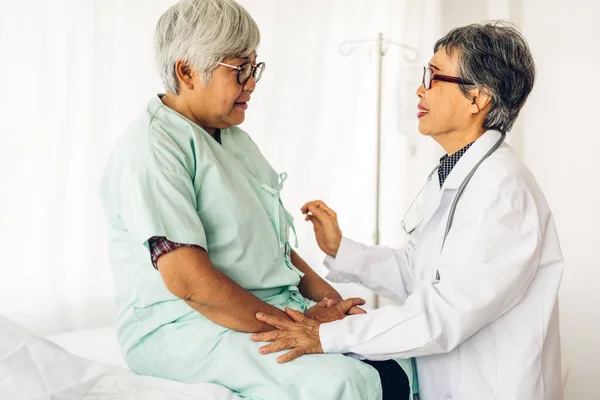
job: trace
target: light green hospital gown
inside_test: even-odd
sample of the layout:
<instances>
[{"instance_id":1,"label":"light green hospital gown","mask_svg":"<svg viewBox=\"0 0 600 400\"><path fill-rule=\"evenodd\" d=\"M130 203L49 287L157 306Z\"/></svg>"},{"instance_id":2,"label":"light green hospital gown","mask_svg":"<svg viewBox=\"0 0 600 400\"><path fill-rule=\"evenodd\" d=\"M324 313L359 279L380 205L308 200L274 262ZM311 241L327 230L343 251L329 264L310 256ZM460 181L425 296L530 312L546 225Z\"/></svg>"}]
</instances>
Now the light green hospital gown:
<instances>
[{"instance_id":1,"label":"light green hospital gown","mask_svg":"<svg viewBox=\"0 0 600 400\"><path fill-rule=\"evenodd\" d=\"M164 105L157 95L120 138L109 160L102 180L100 192L109 227L109 256L116 288L118 313L117 324L120 345L130 367L137 373L191 383L209 382L223 385L245 398L282 400L291 399L306 400L325 399L364 400L381 398L381 385L376 369L353 358L340 355L308 355L283 365L276 363L277 354L262 355L257 351L261 344L252 342L248 334L229 330L210 321L167 290L158 271L152 267L148 245L149 237L163 236L174 242L198 245L206 249L214 266L265 302L280 308L288 307L304 311L313 304L299 293L297 286L302 275L290 262L289 228L292 220L283 207L279 196L285 176L276 173L247 134L236 126L221 132L222 146L198 126Z\"/></svg>"}]
</instances>

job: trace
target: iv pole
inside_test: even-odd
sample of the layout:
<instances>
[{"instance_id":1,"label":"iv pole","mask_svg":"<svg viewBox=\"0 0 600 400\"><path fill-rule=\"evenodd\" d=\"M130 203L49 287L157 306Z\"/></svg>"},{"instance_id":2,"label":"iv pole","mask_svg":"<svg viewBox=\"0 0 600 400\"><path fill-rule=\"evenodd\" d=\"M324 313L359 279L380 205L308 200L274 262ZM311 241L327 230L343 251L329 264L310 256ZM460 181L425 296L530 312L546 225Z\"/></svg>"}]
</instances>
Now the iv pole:
<instances>
[{"instance_id":1,"label":"iv pole","mask_svg":"<svg viewBox=\"0 0 600 400\"><path fill-rule=\"evenodd\" d=\"M413 47L396 42L383 39L383 34L379 32L376 41L376 67L377 73L376 77L377 87L376 129L377 144L376 157L376 194L374 245L380 245L380 209L381 187L381 122L382 100L382 74L383 56L385 56L387 49L382 48L385 43L391 45L402 48L405 60L410 63L416 62L419 57L418 51ZM366 39L362 40L344 41L339 46L339 52L344 56L349 56L357 45L368 43L372 43L374 39ZM378 296L376 296L375 307L379 306Z\"/></svg>"}]
</instances>

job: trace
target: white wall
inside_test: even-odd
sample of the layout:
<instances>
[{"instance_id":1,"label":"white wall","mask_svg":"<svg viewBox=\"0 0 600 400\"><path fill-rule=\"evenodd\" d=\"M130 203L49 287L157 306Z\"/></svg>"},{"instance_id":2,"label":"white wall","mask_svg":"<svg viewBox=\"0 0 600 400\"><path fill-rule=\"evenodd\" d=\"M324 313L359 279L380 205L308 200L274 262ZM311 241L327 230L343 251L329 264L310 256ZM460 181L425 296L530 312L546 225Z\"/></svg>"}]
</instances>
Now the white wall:
<instances>
[{"instance_id":1,"label":"white wall","mask_svg":"<svg viewBox=\"0 0 600 400\"><path fill-rule=\"evenodd\" d=\"M421 81L422 65L430 58L432 42L438 35L439 0L412 1L408 0L310 0L296 1L266 0L238 0L254 17L261 29L262 40L258 52L261 60L267 61L267 69L253 96L247 119L241 127L247 130L276 169L290 173L283 194L285 204L294 217L300 245L298 251L307 262L322 275L327 271L322 265L323 254L318 248L311 225L303 220L299 210L305 201L322 199L338 212L344 234L363 243L373 243L375 230L376 116L376 69L375 40L381 32L385 39L415 47L421 55L416 63L407 63L398 47L386 44L383 65L382 106L382 186L380 228L381 243L397 247L405 235L399 224L405 208L404 199L406 192L410 197L417 191L435 161L422 156L434 145L417 133L416 105L418 100L415 92ZM375 296L368 290L353 284L335 284L342 296L363 296L371 307L375 305ZM364 41L345 57L339 51L340 44L346 41ZM414 178L415 189L405 190ZM415 160L424 165L423 171L416 165Z\"/></svg>"},{"instance_id":2,"label":"white wall","mask_svg":"<svg viewBox=\"0 0 600 400\"><path fill-rule=\"evenodd\" d=\"M25 2L0 0L0 105L0 252L4 255L0 267L0 313L41 334L100 326L112 322L115 310L112 279L106 253L106 229L97 194L98 183L109 151L116 137L161 85L153 63L152 34L157 19L173 0L30 0Z\"/></svg>"},{"instance_id":3,"label":"white wall","mask_svg":"<svg viewBox=\"0 0 600 400\"><path fill-rule=\"evenodd\" d=\"M5 256L0 266L0 312L40 334L95 327L111 323L114 313L112 280L106 253L106 229L96 192L106 159L118 135L143 108L150 96L163 90L153 64L152 35L158 17L174 0L31 0L25 2L0 0L0 53L17 62L0 62L0 86L7 95L0 97L0 193L0 251ZM247 120L243 125L276 169L290 173L283 194L286 206L295 217L302 256L321 273L323 255L316 245L310 224L303 221L300 208L303 203L320 197L337 210L346 235L366 243L373 240L375 205L375 39L380 31L386 39L416 46L424 56L416 64L406 65L398 48L389 47L384 64L383 117L383 167L382 236L387 244L396 244L405 185L413 175L420 186L426 173L404 155L409 154L428 169L436 161L412 154L422 154L434 145L416 133L415 94L438 27L439 0L328 0L239 0L259 23L262 38L258 53L268 68L252 98ZM364 296L373 306L375 295L355 285L338 287L344 296ZM337 50L341 41L371 39L346 57Z\"/></svg>"},{"instance_id":4,"label":"white wall","mask_svg":"<svg viewBox=\"0 0 600 400\"><path fill-rule=\"evenodd\" d=\"M546 196L555 216L564 254L566 265L560 296L561 328L563 352L563 367L568 375L565 400L590 400L600 398L597 387L600 377L598 362L600 355L600 292L597 288L600 277L600 179L594 175L599 170L600 130L596 123L600 106L600 80L596 72L600 63L599 49L600 27L595 16L599 10L598 3L587 0L487 0L455 0L443 2L442 30L445 32L453 27L489 19L508 18L520 26L531 47L537 67L537 75L534 89L509 139L536 177Z\"/></svg>"},{"instance_id":5,"label":"white wall","mask_svg":"<svg viewBox=\"0 0 600 400\"><path fill-rule=\"evenodd\" d=\"M523 155L545 193L555 215L563 249L566 265L561 291L561 327L563 343L563 365L571 368L566 393L566 399L597 399L600 376L598 361L600 354L600 292L597 287L600 280L600 180L596 174L599 168L600 132L597 121L600 104L600 78L592 76L598 71L600 61L599 50L600 28L597 19L599 8L598 3L584 0L525 0L523 8L523 28L534 53L538 71L537 82L523 117Z\"/></svg>"}]
</instances>

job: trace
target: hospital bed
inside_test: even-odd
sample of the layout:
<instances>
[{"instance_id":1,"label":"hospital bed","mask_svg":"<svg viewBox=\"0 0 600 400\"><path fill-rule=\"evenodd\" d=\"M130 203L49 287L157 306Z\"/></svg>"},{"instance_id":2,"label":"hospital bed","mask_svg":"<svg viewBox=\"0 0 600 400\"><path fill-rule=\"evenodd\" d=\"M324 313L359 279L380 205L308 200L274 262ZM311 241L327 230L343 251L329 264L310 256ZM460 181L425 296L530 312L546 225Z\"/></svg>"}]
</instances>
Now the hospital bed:
<instances>
[{"instance_id":1,"label":"hospital bed","mask_svg":"<svg viewBox=\"0 0 600 400\"><path fill-rule=\"evenodd\" d=\"M0 314L0 399L23 400L69 399L96 400L239 400L240 398L222 386L211 384L203 384L191 385L158 378L138 376L129 370L120 352L116 337L116 330L114 326L109 326L41 337L32 334ZM563 385L567 381L569 368L565 368L563 374Z\"/></svg>"},{"instance_id":2,"label":"hospital bed","mask_svg":"<svg viewBox=\"0 0 600 400\"><path fill-rule=\"evenodd\" d=\"M0 399L21 400L46 400L50 399L81 400L239 400L240 398L224 387L213 384L201 384L193 385L152 377L139 376L130 371L119 351L114 327L106 327L50 336L45 338L34 335L15 323L0 315Z\"/></svg>"}]
</instances>

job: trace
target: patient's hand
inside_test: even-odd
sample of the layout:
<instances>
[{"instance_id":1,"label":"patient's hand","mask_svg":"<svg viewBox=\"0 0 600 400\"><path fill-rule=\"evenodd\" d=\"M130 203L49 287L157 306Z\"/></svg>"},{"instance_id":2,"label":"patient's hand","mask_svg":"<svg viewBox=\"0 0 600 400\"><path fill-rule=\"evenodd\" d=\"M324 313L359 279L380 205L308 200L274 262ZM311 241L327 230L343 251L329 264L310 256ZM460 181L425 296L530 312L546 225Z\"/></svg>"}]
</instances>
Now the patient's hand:
<instances>
[{"instance_id":1,"label":"patient's hand","mask_svg":"<svg viewBox=\"0 0 600 400\"><path fill-rule=\"evenodd\" d=\"M365 300L360 298L352 298L344 300L338 303L331 299L324 298L323 300L307 310L304 314L307 318L323 323L339 320L344 318L348 314L361 314L366 312L358 307L357 306L365 304Z\"/></svg>"},{"instance_id":2,"label":"patient's hand","mask_svg":"<svg viewBox=\"0 0 600 400\"><path fill-rule=\"evenodd\" d=\"M368 314L367 313L367 311L360 307L356 306L354 306L345 314L350 315Z\"/></svg>"},{"instance_id":3,"label":"patient's hand","mask_svg":"<svg viewBox=\"0 0 600 400\"><path fill-rule=\"evenodd\" d=\"M367 314L367 311L362 308L357 306L353 306L353 307L349 309L346 313L346 315L352 315ZM337 303L337 301L332 299L328 299L327 297L317 304L325 306L329 308L335 306Z\"/></svg>"},{"instance_id":4,"label":"patient's hand","mask_svg":"<svg viewBox=\"0 0 600 400\"><path fill-rule=\"evenodd\" d=\"M280 317L261 313L257 313L256 318L276 328L274 331L252 334L251 339L256 342L274 342L259 348L260 354L269 354L288 349L292 350L277 358L278 363L283 363L291 361L305 354L316 354L323 353L323 349L320 342L319 331L320 323L307 317L299 312L286 308L285 312L291 318L291 322Z\"/></svg>"}]
</instances>

